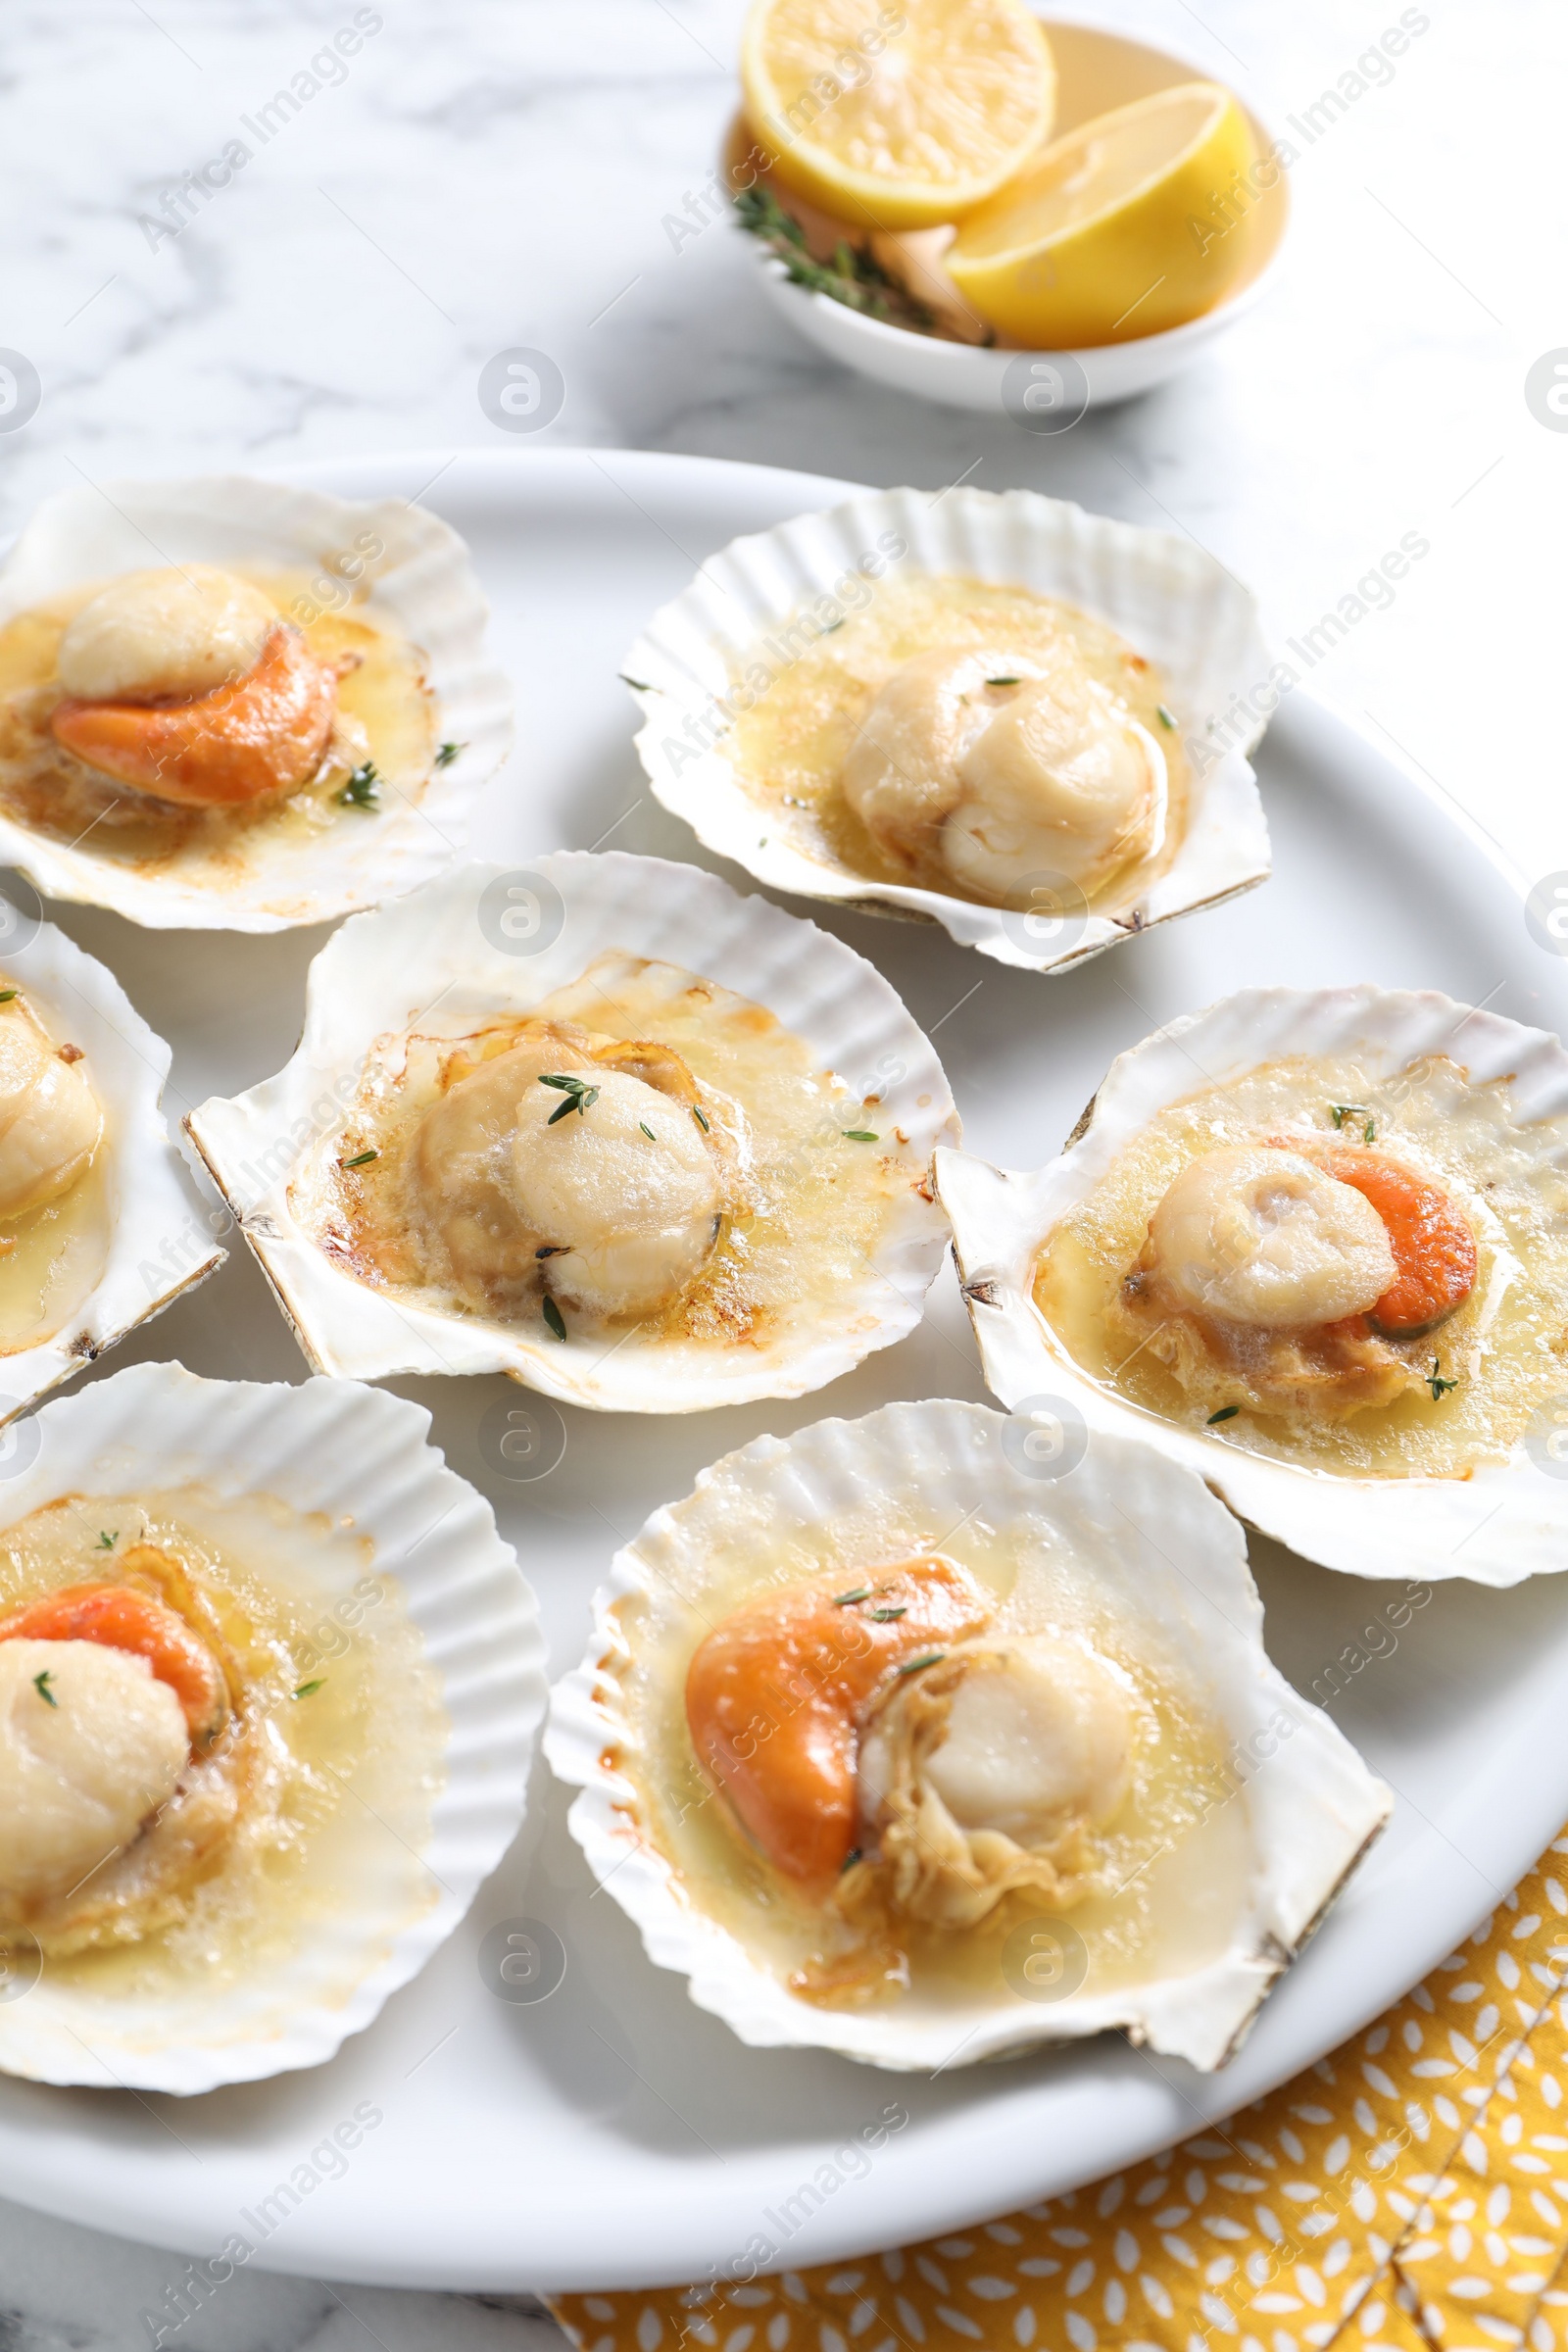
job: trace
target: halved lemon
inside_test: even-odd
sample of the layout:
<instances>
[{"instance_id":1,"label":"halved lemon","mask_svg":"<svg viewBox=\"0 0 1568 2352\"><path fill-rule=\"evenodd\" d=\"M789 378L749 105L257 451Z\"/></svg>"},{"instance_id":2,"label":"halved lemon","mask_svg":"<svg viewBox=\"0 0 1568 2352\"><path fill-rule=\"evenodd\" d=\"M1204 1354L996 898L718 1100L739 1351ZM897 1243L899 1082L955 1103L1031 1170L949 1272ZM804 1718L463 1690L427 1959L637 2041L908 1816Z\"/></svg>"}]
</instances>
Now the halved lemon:
<instances>
[{"instance_id":1,"label":"halved lemon","mask_svg":"<svg viewBox=\"0 0 1568 2352\"><path fill-rule=\"evenodd\" d=\"M1023 0L901 0L873 11L870 0L753 0L743 41L742 75L749 125L774 171L787 185L840 219L889 229L929 226L957 220L1010 179L1049 135L1054 112L1055 71L1045 31Z\"/></svg>"},{"instance_id":2,"label":"halved lemon","mask_svg":"<svg viewBox=\"0 0 1568 2352\"><path fill-rule=\"evenodd\" d=\"M1177 326L1214 307L1232 287L1250 256L1250 217L1270 165L1259 162L1251 126L1234 95L1215 83L1192 82L1167 89L1088 122L1043 150L1010 184L963 221L944 263L962 294L991 325L1024 347L1060 350L1130 340Z\"/></svg>"}]
</instances>

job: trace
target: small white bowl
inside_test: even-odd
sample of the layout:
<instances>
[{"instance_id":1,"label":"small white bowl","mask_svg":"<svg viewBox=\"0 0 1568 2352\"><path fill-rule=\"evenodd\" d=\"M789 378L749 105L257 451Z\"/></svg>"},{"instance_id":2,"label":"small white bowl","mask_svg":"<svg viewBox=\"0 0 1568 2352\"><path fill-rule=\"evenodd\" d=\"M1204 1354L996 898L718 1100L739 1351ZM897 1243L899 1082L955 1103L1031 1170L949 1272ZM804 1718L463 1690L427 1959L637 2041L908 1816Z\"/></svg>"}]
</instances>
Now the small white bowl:
<instances>
[{"instance_id":1,"label":"small white bowl","mask_svg":"<svg viewBox=\"0 0 1568 2352\"><path fill-rule=\"evenodd\" d=\"M1065 429L1091 409L1112 407L1175 376L1253 308L1275 275L1290 210L1283 172L1250 214L1253 248L1247 270L1228 298L1205 315L1161 333L1063 354L957 341L887 323L790 281L784 264L760 243L756 257L766 296L790 325L832 359L880 384L938 404L1010 417L1024 430L1047 434ZM1198 67L1139 42L1093 28L1046 20L1059 79L1054 138L1101 113L1194 78L1208 78ZM1272 152L1276 141L1248 109L1260 156ZM750 137L732 132L725 160L745 153ZM930 269L929 231L910 247Z\"/></svg>"}]
</instances>

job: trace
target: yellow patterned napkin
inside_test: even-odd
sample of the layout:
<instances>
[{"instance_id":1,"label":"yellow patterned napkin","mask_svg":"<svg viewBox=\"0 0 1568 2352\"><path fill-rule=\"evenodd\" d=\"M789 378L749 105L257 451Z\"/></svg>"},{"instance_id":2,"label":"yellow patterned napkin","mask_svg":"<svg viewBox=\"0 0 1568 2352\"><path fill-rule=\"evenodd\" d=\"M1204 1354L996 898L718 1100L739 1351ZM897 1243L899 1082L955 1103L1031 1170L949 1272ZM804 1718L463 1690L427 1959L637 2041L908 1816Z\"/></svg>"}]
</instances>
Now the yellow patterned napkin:
<instances>
[{"instance_id":1,"label":"yellow patterned napkin","mask_svg":"<svg viewBox=\"0 0 1568 2352\"><path fill-rule=\"evenodd\" d=\"M1514 2345L1546 2352L1568 2345L1568 1878L1566 1834L1471 1940L1358 2038L1227 2122L1130 2172L990 2224L883 2256L736 2284L551 2298L551 2310L585 2352L1296 2352L1343 2344L1344 2352L1492 2352Z\"/></svg>"}]
</instances>

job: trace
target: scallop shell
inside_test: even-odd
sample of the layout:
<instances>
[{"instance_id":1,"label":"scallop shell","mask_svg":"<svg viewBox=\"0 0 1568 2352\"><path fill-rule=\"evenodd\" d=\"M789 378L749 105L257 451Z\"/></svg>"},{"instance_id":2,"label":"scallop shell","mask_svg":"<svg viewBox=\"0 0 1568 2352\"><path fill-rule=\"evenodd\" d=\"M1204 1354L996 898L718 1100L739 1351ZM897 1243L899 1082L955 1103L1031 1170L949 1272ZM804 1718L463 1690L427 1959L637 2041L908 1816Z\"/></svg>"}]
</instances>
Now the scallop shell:
<instances>
[{"instance_id":1,"label":"scallop shell","mask_svg":"<svg viewBox=\"0 0 1568 2352\"><path fill-rule=\"evenodd\" d=\"M88 1076L106 1116L105 1148L111 1155L113 1234L104 1271L96 1287L52 1338L0 1358L0 1424L6 1423L215 1271L227 1257L213 1236L229 1222L224 1212L209 1210L169 1135L161 1104L172 1054L136 1012L113 974L60 930L0 896L0 966L8 985L20 986L51 1036L81 1047Z\"/></svg>"},{"instance_id":2,"label":"scallop shell","mask_svg":"<svg viewBox=\"0 0 1568 2352\"><path fill-rule=\"evenodd\" d=\"M0 861L22 869L40 892L57 900L107 906L144 927L270 932L327 920L410 891L463 857L469 805L512 747L512 696L506 679L488 661L484 640L487 611L463 539L430 512L400 499L355 502L252 476L224 475L159 482L127 481L78 485L44 501L21 535L0 575L0 625L50 597L155 562L319 566L370 531L384 551L368 568L369 596L358 610L419 647L438 705L441 737L463 745L458 758L435 771L418 805L390 795L372 820L337 825L327 839L260 847L242 874L220 892L180 877L177 866L145 871L97 854L90 839L67 846L0 812Z\"/></svg>"},{"instance_id":3,"label":"scallop shell","mask_svg":"<svg viewBox=\"0 0 1568 2352\"><path fill-rule=\"evenodd\" d=\"M1211 2070L1232 2055L1264 1997L1388 1818L1393 1800L1329 1719L1291 1690L1262 1650L1262 1613L1239 1526L1199 1481L1140 1444L1097 1435L1071 1475L1047 1483L1023 1474L1002 1444L1004 1418L981 1405L935 1400L893 1403L859 1421L823 1420L786 1441L765 1436L704 1471L693 1494L655 1514L615 1561L596 1599L594 1632L583 1663L554 1687L544 1751L559 1777L579 1788L568 1823L597 1879L636 1923L651 1961L687 1977L691 1998L755 2046L820 2046L886 2069L940 2071L1120 2028L1136 2042ZM1129 1614L1154 1627L1209 1697L1238 1757L1263 1758L1245 1786L1258 1867L1227 1950L1207 1966L1178 1978L1097 1991L1091 1978L1065 1999L923 2002L914 1993L885 2011L839 2013L801 2001L726 1929L693 1905L640 1812L636 1772L642 1740L622 1684L640 1670L614 1604L635 1594L650 1630L668 1622L700 1573L705 1546L721 1527L756 1523L766 1541L808 1548L813 1528L870 1507L879 1536L921 1548L982 1510L992 1526L1024 1515L1089 1539L1102 1576ZM1158 1528L1158 1540L1129 1541L1128 1522Z\"/></svg>"},{"instance_id":4,"label":"scallop shell","mask_svg":"<svg viewBox=\"0 0 1568 2352\"><path fill-rule=\"evenodd\" d=\"M1008 1406L1045 1395L1067 1398L1093 1430L1133 1435L1204 1479L1246 1522L1324 1566L1370 1578L1465 1579L1500 1588L1568 1566L1568 1483L1542 1475L1520 1441L1504 1464L1482 1464L1464 1478L1356 1477L1266 1459L1213 1435L1180 1428L1101 1388L1057 1342L1032 1300L1033 1268L1047 1234L1098 1182L1116 1155L1156 1112L1194 1093L1196 1073L1218 1085L1265 1062L1294 1055L1351 1055L1363 1061L1371 1078L1393 1077L1425 1056L1451 1055L1477 1083L1508 1082L1516 1117L1526 1126L1568 1116L1568 1053L1555 1037L1432 992L1389 992L1364 986L1309 992L1273 989L1243 992L1167 1025L1116 1060L1062 1155L1035 1173L1005 1172L964 1152L937 1152L937 1188L954 1225L956 1257L989 1387Z\"/></svg>"},{"instance_id":5,"label":"scallop shell","mask_svg":"<svg viewBox=\"0 0 1568 2352\"><path fill-rule=\"evenodd\" d=\"M690 825L707 848L739 863L768 888L941 923L955 940L1004 963L1043 972L1095 956L1133 932L1220 902L1264 880L1270 871L1269 836L1248 753L1263 728L1254 722L1246 744L1209 757L1209 724L1267 676L1269 664L1252 596L1190 540L1132 526L1022 489L994 494L962 486L934 496L908 489L862 493L839 506L735 541L705 561L692 586L655 614L626 656L623 670L646 716L636 744L657 799ZM813 600L825 599L842 617L841 583L870 557L886 568L887 533L907 552L894 561L915 571L960 573L1054 596L1105 620L1163 671L1194 772L1187 834L1170 866L1134 900L1062 926L1055 942L1031 938L1014 913L922 888L878 882L770 838L759 844L758 811L724 754L718 702L731 692L731 662Z\"/></svg>"},{"instance_id":6,"label":"scallop shell","mask_svg":"<svg viewBox=\"0 0 1568 2352\"><path fill-rule=\"evenodd\" d=\"M935 1144L957 1138L957 1118L938 1057L883 976L839 940L693 867L617 853L553 852L520 870L477 865L342 928L311 966L303 1042L283 1072L236 1099L211 1098L185 1123L269 1277L314 1369L358 1378L504 1372L550 1396L596 1409L677 1412L811 1391L915 1328L946 1245L947 1223L926 1193L907 1192L861 1285L845 1293L808 1349L733 1349L575 1337L569 1348L504 1324L393 1302L334 1264L306 1233L289 1200L290 1173L343 1104L373 1042L419 1024L458 1036L502 1010L525 1011L612 949L677 963L767 1007L829 1070L886 1073L878 1125L902 1129L911 1175L927 1170ZM541 927L514 944L507 936L509 892Z\"/></svg>"},{"instance_id":7,"label":"scallop shell","mask_svg":"<svg viewBox=\"0 0 1568 2352\"><path fill-rule=\"evenodd\" d=\"M182 1994L176 2007L52 1982L47 1967L22 1997L0 1998L0 2070L36 2081L190 2094L319 2064L373 2020L390 1994L411 1980L457 1926L517 1831L547 1688L536 1603L485 1502L426 1442L430 1417L422 1408L373 1389L315 1381L296 1386L200 1380L173 1363L135 1365L39 1412L36 1455L0 1490L0 1521L9 1526L64 1492L89 1495L198 1485L223 1500L259 1494L369 1538L375 1572L395 1578L441 1684L450 1732L423 1862L437 1890L430 1908L409 1921L403 1877L388 1879L385 1915L323 1916L264 1973ZM321 1553L322 1610L342 1599L344 1567Z\"/></svg>"}]
</instances>

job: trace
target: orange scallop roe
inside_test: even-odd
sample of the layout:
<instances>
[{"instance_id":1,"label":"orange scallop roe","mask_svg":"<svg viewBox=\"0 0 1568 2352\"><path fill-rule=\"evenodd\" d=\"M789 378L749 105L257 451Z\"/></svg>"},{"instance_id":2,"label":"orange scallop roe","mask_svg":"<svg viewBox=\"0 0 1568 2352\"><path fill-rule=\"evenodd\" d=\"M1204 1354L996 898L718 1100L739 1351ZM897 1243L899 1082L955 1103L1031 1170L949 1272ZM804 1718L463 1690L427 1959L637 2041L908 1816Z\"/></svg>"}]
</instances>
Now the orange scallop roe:
<instances>
[{"instance_id":1,"label":"orange scallop roe","mask_svg":"<svg viewBox=\"0 0 1568 2352\"><path fill-rule=\"evenodd\" d=\"M938 1554L865 1570L846 1583L845 1571L762 1594L728 1616L699 1646L687 1675L685 1711L701 1765L767 1858L783 1875L807 1887L824 1887L840 1874L852 1850L857 1819L856 1768L860 1726L871 1699L902 1665L983 1631L995 1607L963 1567Z\"/></svg>"},{"instance_id":2,"label":"orange scallop roe","mask_svg":"<svg viewBox=\"0 0 1568 2352\"><path fill-rule=\"evenodd\" d=\"M159 1601L125 1586L88 1583L48 1593L0 1619L0 1640L80 1641L124 1650L145 1658L155 1678L167 1684L179 1699L193 1740L211 1740L226 1717L227 1693L220 1667L214 1654L177 1613Z\"/></svg>"},{"instance_id":3,"label":"orange scallop roe","mask_svg":"<svg viewBox=\"0 0 1568 2352\"><path fill-rule=\"evenodd\" d=\"M270 633L256 664L245 676L189 701L147 704L65 699L56 707L50 724L57 740L88 764L155 798L190 808L239 808L298 787L315 774L326 751L336 706L337 670L312 654L300 630L281 622Z\"/></svg>"}]
</instances>

